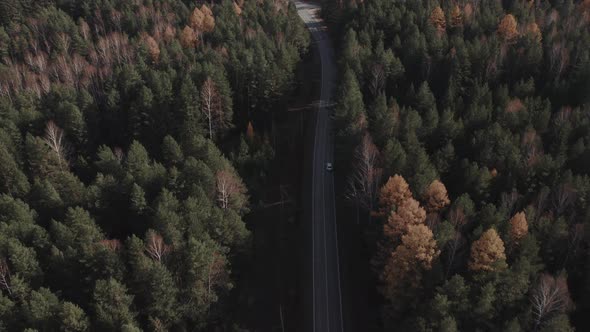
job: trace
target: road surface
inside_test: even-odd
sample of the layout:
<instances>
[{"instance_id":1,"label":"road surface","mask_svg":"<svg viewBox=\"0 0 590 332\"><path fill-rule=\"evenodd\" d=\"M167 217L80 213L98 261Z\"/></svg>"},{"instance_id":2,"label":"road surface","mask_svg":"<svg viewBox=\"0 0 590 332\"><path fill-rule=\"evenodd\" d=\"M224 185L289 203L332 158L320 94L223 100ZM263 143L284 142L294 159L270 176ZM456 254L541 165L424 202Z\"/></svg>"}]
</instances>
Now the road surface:
<instances>
[{"instance_id":1,"label":"road surface","mask_svg":"<svg viewBox=\"0 0 590 332\"><path fill-rule=\"evenodd\" d=\"M335 216L334 178L331 172L326 171L326 162L333 162L334 146L331 131L331 121L328 108L330 104L334 78L336 73L333 58L333 49L323 22L319 17L319 5L300 1L293 0L299 15L306 24L312 35L321 60L321 88L320 99L316 116L312 164L311 207L311 219L312 247L310 260L312 276L312 308L312 332L344 332L342 312L342 304L337 227Z\"/></svg>"}]
</instances>

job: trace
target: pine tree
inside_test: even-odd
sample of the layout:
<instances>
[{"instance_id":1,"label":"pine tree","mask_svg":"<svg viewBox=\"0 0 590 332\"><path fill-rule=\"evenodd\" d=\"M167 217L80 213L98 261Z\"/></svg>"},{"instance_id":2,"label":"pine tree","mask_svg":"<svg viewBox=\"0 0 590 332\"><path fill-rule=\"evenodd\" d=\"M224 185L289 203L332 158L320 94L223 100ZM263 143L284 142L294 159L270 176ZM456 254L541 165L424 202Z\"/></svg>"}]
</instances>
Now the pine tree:
<instances>
[{"instance_id":1,"label":"pine tree","mask_svg":"<svg viewBox=\"0 0 590 332\"><path fill-rule=\"evenodd\" d=\"M107 280L98 280L94 289L93 304L96 317L98 324L104 328L110 330L117 330L126 324L133 324L135 315L131 308L133 296L127 294L127 290L125 286L113 279Z\"/></svg>"},{"instance_id":2,"label":"pine tree","mask_svg":"<svg viewBox=\"0 0 590 332\"><path fill-rule=\"evenodd\" d=\"M359 85L357 80L351 70L347 69L344 73L343 78L343 82L339 89L338 96L339 101L334 112L334 124L337 131L336 134L340 143L340 149L349 150L341 156L352 155L352 150L360 141L362 132L366 127L366 121L364 105Z\"/></svg>"},{"instance_id":3,"label":"pine tree","mask_svg":"<svg viewBox=\"0 0 590 332\"><path fill-rule=\"evenodd\" d=\"M131 208L134 212L138 213L142 213L146 208L147 207L147 203L145 197L145 193L141 186L140 186L135 183L134 183L131 190L130 197L130 202Z\"/></svg>"},{"instance_id":4,"label":"pine tree","mask_svg":"<svg viewBox=\"0 0 590 332\"><path fill-rule=\"evenodd\" d=\"M30 190L30 185L25 174L22 172L12 156L6 148L3 143L0 142L0 192L7 193L19 197L24 195Z\"/></svg>"},{"instance_id":5,"label":"pine tree","mask_svg":"<svg viewBox=\"0 0 590 332\"><path fill-rule=\"evenodd\" d=\"M70 302L64 302L61 307L59 314L59 319L60 331L67 332L83 332L88 330L90 323L85 313L81 308L74 304Z\"/></svg>"},{"instance_id":6,"label":"pine tree","mask_svg":"<svg viewBox=\"0 0 590 332\"><path fill-rule=\"evenodd\" d=\"M177 165L184 160L183 153L180 146L172 136L168 135L164 139L162 145L162 153L163 159L167 166L172 166Z\"/></svg>"},{"instance_id":7,"label":"pine tree","mask_svg":"<svg viewBox=\"0 0 590 332\"><path fill-rule=\"evenodd\" d=\"M376 99L371 111L370 122L370 129L374 136L376 142L379 146L383 146L393 135L399 120L399 112L397 104L393 103L390 107L387 103L385 94L380 94Z\"/></svg>"}]
</instances>

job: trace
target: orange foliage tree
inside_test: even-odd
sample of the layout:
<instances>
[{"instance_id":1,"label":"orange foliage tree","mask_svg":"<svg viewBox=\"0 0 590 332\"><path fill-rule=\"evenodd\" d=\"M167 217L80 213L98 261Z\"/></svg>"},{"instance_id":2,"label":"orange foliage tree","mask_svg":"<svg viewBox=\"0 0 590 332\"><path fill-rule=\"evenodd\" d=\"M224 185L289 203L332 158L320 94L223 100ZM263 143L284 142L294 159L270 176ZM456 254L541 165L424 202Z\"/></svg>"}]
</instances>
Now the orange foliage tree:
<instances>
[{"instance_id":1,"label":"orange foliage tree","mask_svg":"<svg viewBox=\"0 0 590 332\"><path fill-rule=\"evenodd\" d=\"M255 134L253 126L251 121L249 121L247 126L246 135L247 139L251 142L254 140L255 136Z\"/></svg>"},{"instance_id":2,"label":"orange foliage tree","mask_svg":"<svg viewBox=\"0 0 590 332\"><path fill-rule=\"evenodd\" d=\"M198 40L196 32L190 27L189 26L185 26L183 30L181 31L180 36L180 41L181 45L185 48L192 48L196 46Z\"/></svg>"},{"instance_id":3,"label":"orange foliage tree","mask_svg":"<svg viewBox=\"0 0 590 332\"><path fill-rule=\"evenodd\" d=\"M194 9L189 19L190 26L196 31L200 33L212 32L215 26L215 20L212 11L204 3L199 10L198 6Z\"/></svg>"},{"instance_id":4,"label":"orange foliage tree","mask_svg":"<svg viewBox=\"0 0 590 332\"><path fill-rule=\"evenodd\" d=\"M445 15L443 11L440 6L437 6L432 12L430 16L430 21L435 28L436 28L438 33L444 33L446 29L446 22Z\"/></svg>"},{"instance_id":5,"label":"orange foliage tree","mask_svg":"<svg viewBox=\"0 0 590 332\"><path fill-rule=\"evenodd\" d=\"M419 204L419 202L412 198L407 198L397 209L397 210L391 213L384 227L384 234L389 238L394 239L406 232L411 225L423 224L426 218L426 212Z\"/></svg>"},{"instance_id":6,"label":"orange foliage tree","mask_svg":"<svg viewBox=\"0 0 590 332\"><path fill-rule=\"evenodd\" d=\"M233 7L235 14L239 16L240 14L241 16L242 11L241 7L235 2L233 2Z\"/></svg>"},{"instance_id":7,"label":"orange foliage tree","mask_svg":"<svg viewBox=\"0 0 590 332\"><path fill-rule=\"evenodd\" d=\"M160 54L160 49L156 40L151 36L147 34L143 34L145 35L142 35L142 39L146 46L151 59L154 62L158 62Z\"/></svg>"},{"instance_id":8,"label":"orange foliage tree","mask_svg":"<svg viewBox=\"0 0 590 332\"><path fill-rule=\"evenodd\" d=\"M492 271L500 267L504 267L505 263L504 262L506 258L504 244L502 240L494 229L489 229L481 235L481 236L478 240L474 241L471 247L471 255L469 264L469 269L473 271Z\"/></svg>"},{"instance_id":9,"label":"orange foliage tree","mask_svg":"<svg viewBox=\"0 0 590 332\"><path fill-rule=\"evenodd\" d=\"M517 24L515 17L511 14L506 14L503 18L499 24L497 32L501 39L508 43L513 42L518 35Z\"/></svg>"},{"instance_id":10,"label":"orange foliage tree","mask_svg":"<svg viewBox=\"0 0 590 332\"><path fill-rule=\"evenodd\" d=\"M404 201L413 196L411 192L408 184L402 176L396 174L392 177L390 177L380 191L379 198L380 212L386 215L390 213L395 206L399 206Z\"/></svg>"},{"instance_id":11,"label":"orange foliage tree","mask_svg":"<svg viewBox=\"0 0 590 332\"><path fill-rule=\"evenodd\" d=\"M459 27L463 25L463 15L461 9L456 5L455 5L451 13L451 26L454 27Z\"/></svg>"},{"instance_id":12,"label":"orange foliage tree","mask_svg":"<svg viewBox=\"0 0 590 332\"><path fill-rule=\"evenodd\" d=\"M424 197L426 204L426 208L428 212L436 212L441 210L445 207L449 205L450 201L447 192L446 188L442 182L438 180L434 180L429 186L425 192Z\"/></svg>"},{"instance_id":13,"label":"orange foliage tree","mask_svg":"<svg viewBox=\"0 0 590 332\"><path fill-rule=\"evenodd\" d=\"M513 216L510 220L510 228L509 232L510 236L510 239L517 243L527 235L528 231L528 224L526 218L525 212L519 212Z\"/></svg>"},{"instance_id":14,"label":"orange foliage tree","mask_svg":"<svg viewBox=\"0 0 590 332\"><path fill-rule=\"evenodd\" d=\"M421 277L421 271L432 269L432 262L439 256L440 252L438 249L431 230L426 225L412 225L408 227L408 233L402 236L402 242L389 257L380 278L384 283L384 295L391 300L402 286L409 285L414 287L419 284Z\"/></svg>"}]
</instances>

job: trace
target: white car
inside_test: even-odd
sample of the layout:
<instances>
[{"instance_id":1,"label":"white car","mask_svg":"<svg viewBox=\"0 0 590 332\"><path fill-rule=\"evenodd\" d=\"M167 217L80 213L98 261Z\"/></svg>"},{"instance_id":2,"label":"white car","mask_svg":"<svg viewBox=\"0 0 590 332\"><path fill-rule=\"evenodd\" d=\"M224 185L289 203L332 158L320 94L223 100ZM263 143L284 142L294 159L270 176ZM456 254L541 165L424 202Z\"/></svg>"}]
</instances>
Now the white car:
<instances>
[{"instance_id":1,"label":"white car","mask_svg":"<svg viewBox=\"0 0 590 332\"><path fill-rule=\"evenodd\" d=\"M325 167L327 172L328 170L329 172L333 171L333 164L331 162L327 162Z\"/></svg>"}]
</instances>

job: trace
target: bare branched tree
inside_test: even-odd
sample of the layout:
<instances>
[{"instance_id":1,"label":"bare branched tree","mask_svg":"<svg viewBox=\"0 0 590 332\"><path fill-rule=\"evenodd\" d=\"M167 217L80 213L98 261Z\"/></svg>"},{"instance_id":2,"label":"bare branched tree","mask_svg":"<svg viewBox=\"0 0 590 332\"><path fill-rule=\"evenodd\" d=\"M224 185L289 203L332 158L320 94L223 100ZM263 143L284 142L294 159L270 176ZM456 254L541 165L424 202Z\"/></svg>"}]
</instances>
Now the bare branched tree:
<instances>
[{"instance_id":1,"label":"bare branched tree","mask_svg":"<svg viewBox=\"0 0 590 332\"><path fill-rule=\"evenodd\" d=\"M467 220L463 208L457 207L452 209L449 213L448 218L449 222L453 225L455 229L453 239L448 242L446 246L447 258L447 268L446 275L449 276L452 270L453 264L455 259L457 251L466 243L461 233L462 226L466 224Z\"/></svg>"},{"instance_id":2,"label":"bare branched tree","mask_svg":"<svg viewBox=\"0 0 590 332\"><path fill-rule=\"evenodd\" d=\"M448 277L452 271L455 258L458 250L464 245L465 241L460 231L455 230L454 234L453 239L447 243L446 247L447 255L447 264L446 277Z\"/></svg>"},{"instance_id":3,"label":"bare branched tree","mask_svg":"<svg viewBox=\"0 0 590 332\"><path fill-rule=\"evenodd\" d=\"M556 212L558 216L562 214L573 202L575 198L575 190L568 184L561 184L554 193L554 199L553 204Z\"/></svg>"},{"instance_id":4,"label":"bare branched tree","mask_svg":"<svg viewBox=\"0 0 590 332\"><path fill-rule=\"evenodd\" d=\"M372 141L370 135L366 134L360 144L355 151L355 160L353 169L353 173L349 177L348 182L349 184L346 196L370 212L373 210L373 205L376 200L379 190L379 186L382 173L382 169L378 168L379 151Z\"/></svg>"},{"instance_id":5,"label":"bare branched tree","mask_svg":"<svg viewBox=\"0 0 590 332\"><path fill-rule=\"evenodd\" d=\"M207 78L203 84L201 91L201 97L202 105L201 109L208 121L209 131L209 137L213 138L217 130L221 130L229 127L229 121L227 120L223 110L223 104L217 87L215 83L211 78Z\"/></svg>"},{"instance_id":6,"label":"bare branched tree","mask_svg":"<svg viewBox=\"0 0 590 332\"><path fill-rule=\"evenodd\" d=\"M68 151L68 147L64 137L64 133L62 129L57 126L54 121L49 121L46 126L45 135L44 139L46 143L50 148L57 156L58 164L61 170L64 170L68 168L68 162L67 157Z\"/></svg>"},{"instance_id":7,"label":"bare branched tree","mask_svg":"<svg viewBox=\"0 0 590 332\"><path fill-rule=\"evenodd\" d=\"M147 235L146 242L146 251L154 260L161 261L171 250L170 246L165 243L163 237L153 230L149 230Z\"/></svg>"},{"instance_id":8,"label":"bare branched tree","mask_svg":"<svg viewBox=\"0 0 590 332\"><path fill-rule=\"evenodd\" d=\"M542 188L540 192L539 192L535 201L535 212L534 217L532 220L535 222L537 222L546 209L549 201L550 190L548 188L544 187L545 188Z\"/></svg>"},{"instance_id":9,"label":"bare branched tree","mask_svg":"<svg viewBox=\"0 0 590 332\"><path fill-rule=\"evenodd\" d=\"M224 257L218 253L216 251L211 257L208 267L207 274L207 295L208 299L212 299L212 292L215 287L216 286L223 283L227 281L227 273L225 269L226 262Z\"/></svg>"},{"instance_id":10,"label":"bare branched tree","mask_svg":"<svg viewBox=\"0 0 590 332\"><path fill-rule=\"evenodd\" d=\"M564 259L563 264L564 269L570 257L571 256L576 256L583 240L585 234L584 229L585 227L583 223L575 223L570 227L569 234L569 243L567 253Z\"/></svg>"},{"instance_id":11,"label":"bare branched tree","mask_svg":"<svg viewBox=\"0 0 590 332\"><path fill-rule=\"evenodd\" d=\"M539 329L548 318L557 313L566 311L570 304L570 298L566 279L562 275L556 278L547 274L543 274L540 278L539 283L533 292L531 300L535 326L533 330L538 331Z\"/></svg>"},{"instance_id":12,"label":"bare branched tree","mask_svg":"<svg viewBox=\"0 0 590 332\"><path fill-rule=\"evenodd\" d=\"M510 193L502 193L501 198L501 207L509 214L507 215L512 215L514 211L515 205L519 198L519 195L517 191L514 190Z\"/></svg>"},{"instance_id":13,"label":"bare branched tree","mask_svg":"<svg viewBox=\"0 0 590 332\"><path fill-rule=\"evenodd\" d=\"M371 73L370 88L371 92L374 97L378 96L383 90L385 86L386 73L383 64L375 64L372 68Z\"/></svg>"},{"instance_id":14,"label":"bare branched tree","mask_svg":"<svg viewBox=\"0 0 590 332\"><path fill-rule=\"evenodd\" d=\"M222 170L217 173L216 177L217 187L217 200L221 208L226 209L230 206L230 201L232 197L237 197L238 196L245 195L246 191L245 187L241 181L230 171L226 170Z\"/></svg>"}]
</instances>

